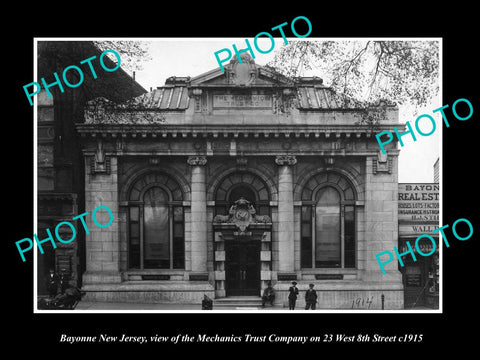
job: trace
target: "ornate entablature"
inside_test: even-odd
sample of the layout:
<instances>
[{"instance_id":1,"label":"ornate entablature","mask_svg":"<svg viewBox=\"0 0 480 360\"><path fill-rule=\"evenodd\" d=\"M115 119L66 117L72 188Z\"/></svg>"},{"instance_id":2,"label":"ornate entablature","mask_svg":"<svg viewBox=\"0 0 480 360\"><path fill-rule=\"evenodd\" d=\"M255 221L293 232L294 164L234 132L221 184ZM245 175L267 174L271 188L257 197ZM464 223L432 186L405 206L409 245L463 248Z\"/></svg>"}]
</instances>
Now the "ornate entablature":
<instances>
[{"instance_id":1,"label":"ornate entablature","mask_svg":"<svg viewBox=\"0 0 480 360\"><path fill-rule=\"evenodd\" d=\"M213 222L216 223L223 223L234 224L241 232L245 232L245 231L250 224L268 224L272 222L270 217L266 215L257 215L254 207L249 201L242 197L233 203L235 204L230 207L228 215L215 215Z\"/></svg>"}]
</instances>

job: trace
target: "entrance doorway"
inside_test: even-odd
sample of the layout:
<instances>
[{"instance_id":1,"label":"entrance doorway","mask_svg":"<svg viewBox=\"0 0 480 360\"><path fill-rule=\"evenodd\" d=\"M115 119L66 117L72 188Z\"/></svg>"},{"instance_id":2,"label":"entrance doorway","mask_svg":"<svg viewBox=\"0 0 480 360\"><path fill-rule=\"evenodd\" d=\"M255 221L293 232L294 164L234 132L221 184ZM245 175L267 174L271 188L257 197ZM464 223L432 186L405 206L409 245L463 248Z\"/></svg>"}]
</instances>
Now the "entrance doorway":
<instances>
[{"instance_id":1,"label":"entrance doorway","mask_svg":"<svg viewBox=\"0 0 480 360\"><path fill-rule=\"evenodd\" d=\"M226 296L260 296L260 257L261 241L245 240L239 241L235 240L225 241L225 280Z\"/></svg>"}]
</instances>

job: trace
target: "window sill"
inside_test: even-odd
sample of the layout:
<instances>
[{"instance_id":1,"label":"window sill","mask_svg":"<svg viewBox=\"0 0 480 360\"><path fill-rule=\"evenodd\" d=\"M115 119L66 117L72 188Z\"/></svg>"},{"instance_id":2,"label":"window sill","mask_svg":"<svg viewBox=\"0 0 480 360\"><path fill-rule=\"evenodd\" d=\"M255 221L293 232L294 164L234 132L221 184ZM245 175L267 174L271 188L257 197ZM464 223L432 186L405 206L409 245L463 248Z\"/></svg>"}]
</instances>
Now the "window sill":
<instances>
[{"instance_id":1,"label":"window sill","mask_svg":"<svg viewBox=\"0 0 480 360\"><path fill-rule=\"evenodd\" d=\"M129 275L157 275L155 274L162 275L182 275L186 272L185 271L184 269L132 269L124 271L124 274Z\"/></svg>"},{"instance_id":2,"label":"window sill","mask_svg":"<svg viewBox=\"0 0 480 360\"><path fill-rule=\"evenodd\" d=\"M185 271L177 269L134 269L123 272L123 279L126 281L181 281L185 280Z\"/></svg>"}]
</instances>

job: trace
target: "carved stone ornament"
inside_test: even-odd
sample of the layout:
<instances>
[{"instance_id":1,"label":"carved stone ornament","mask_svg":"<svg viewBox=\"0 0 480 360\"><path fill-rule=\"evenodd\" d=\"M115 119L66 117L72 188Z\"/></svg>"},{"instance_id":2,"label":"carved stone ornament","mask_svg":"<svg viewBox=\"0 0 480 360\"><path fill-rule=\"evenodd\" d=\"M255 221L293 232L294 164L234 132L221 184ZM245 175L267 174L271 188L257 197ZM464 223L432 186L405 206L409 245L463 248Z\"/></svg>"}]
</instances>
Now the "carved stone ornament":
<instances>
[{"instance_id":1,"label":"carved stone ornament","mask_svg":"<svg viewBox=\"0 0 480 360\"><path fill-rule=\"evenodd\" d=\"M295 165L297 162L296 156L290 155L283 155L281 156L277 156L275 159L276 164L282 166L284 165L291 166Z\"/></svg>"},{"instance_id":2,"label":"carved stone ornament","mask_svg":"<svg viewBox=\"0 0 480 360\"><path fill-rule=\"evenodd\" d=\"M247 168L247 164L248 162L247 158L243 157L237 157L236 160L236 165L239 170L245 170Z\"/></svg>"},{"instance_id":3,"label":"carved stone ornament","mask_svg":"<svg viewBox=\"0 0 480 360\"><path fill-rule=\"evenodd\" d=\"M150 165L158 165L160 163L160 159L155 157L156 158L151 157L153 158L149 158L148 161Z\"/></svg>"},{"instance_id":4,"label":"carved stone ornament","mask_svg":"<svg viewBox=\"0 0 480 360\"><path fill-rule=\"evenodd\" d=\"M115 144L116 151L120 152L124 151L125 147L125 141L123 137L118 137Z\"/></svg>"},{"instance_id":5,"label":"carved stone ornament","mask_svg":"<svg viewBox=\"0 0 480 360\"><path fill-rule=\"evenodd\" d=\"M242 53L240 56L242 63L240 63L236 55L230 62L230 66L227 70L227 76L229 84L233 84L239 86L249 86L253 84L256 80L258 71L254 61L251 56L247 53Z\"/></svg>"},{"instance_id":6,"label":"carved stone ornament","mask_svg":"<svg viewBox=\"0 0 480 360\"><path fill-rule=\"evenodd\" d=\"M250 202L243 197L241 197L229 208L229 215L216 215L213 221L216 223L232 223L236 225L241 232L245 232L246 228L253 223L271 223L270 217L266 215L256 215L256 210Z\"/></svg>"},{"instance_id":7,"label":"carved stone ornament","mask_svg":"<svg viewBox=\"0 0 480 360\"><path fill-rule=\"evenodd\" d=\"M286 88L282 91L277 92L274 96L273 113L279 113L290 114L292 109L293 109L299 105L296 102L296 93L293 89Z\"/></svg>"},{"instance_id":8,"label":"carved stone ornament","mask_svg":"<svg viewBox=\"0 0 480 360\"><path fill-rule=\"evenodd\" d=\"M392 171L392 162L391 158L388 157L388 154L384 154L379 150L378 152L377 159L373 159L372 169L374 174L380 173L382 172L387 173L391 173Z\"/></svg>"},{"instance_id":9,"label":"carved stone ornament","mask_svg":"<svg viewBox=\"0 0 480 360\"><path fill-rule=\"evenodd\" d=\"M193 89L192 94L194 98L195 104L194 106L195 112L201 112L201 99L202 91L203 90L195 88L197 89Z\"/></svg>"},{"instance_id":10,"label":"carved stone ornament","mask_svg":"<svg viewBox=\"0 0 480 360\"><path fill-rule=\"evenodd\" d=\"M97 144L97 148L94 156L90 158L90 169L91 174L110 174L110 157L105 155L105 152L103 147L103 143L101 139L98 139Z\"/></svg>"},{"instance_id":11,"label":"carved stone ornament","mask_svg":"<svg viewBox=\"0 0 480 360\"><path fill-rule=\"evenodd\" d=\"M207 160L206 156L191 156L187 158L187 163L192 166L202 166L206 165L207 161Z\"/></svg>"},{"instance_id":12,"label":"carved stone ornament","mask_svg":"<svg viewBox=\"0 0 480 360\"><path fill-rule=\"evenodd\" d=\"M335 161L335 158L333 157L325 157L324 160L325 164L328 165L334 165Z\"/></svg>"}]
</instances>

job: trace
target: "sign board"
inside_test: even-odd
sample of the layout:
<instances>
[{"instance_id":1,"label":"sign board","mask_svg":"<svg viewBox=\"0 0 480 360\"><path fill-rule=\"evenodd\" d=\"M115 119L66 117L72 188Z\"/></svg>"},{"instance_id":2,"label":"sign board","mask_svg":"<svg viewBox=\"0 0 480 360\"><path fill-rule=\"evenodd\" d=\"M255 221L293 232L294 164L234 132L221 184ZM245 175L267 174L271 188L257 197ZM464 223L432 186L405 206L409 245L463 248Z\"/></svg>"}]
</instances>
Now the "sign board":
<instances>
[{"instance_id":1,"label":"sign board","mask_svg":"<svg viewBox=\"0 0 480 360\"><path fill-rule=\"evenodd\" d=\"M398 218L399 224L405 223L417 225L426 224L439 224L439 184L419 183L403 183L398 185Z\"/></svg>"},{"instance_id":2,"label":"sign board","mask_svg":"<svg viewBox=\"0 0 480 360\"><path fill-rule=\"evenodd\" d=\"M262 95L258 94L246 95L240 95L226 94L224 95L213 95L213 107L216 108L272 108L272 95Z\"/></svg>"},{"instance_id":3,"label":"sign board","mask_svg":"<svg viewBox=\"0 0 480 360\"><path fill-rule=\"evenodd\" d=\"M411 287L420 287L421 285L421 274L407 274L406 277L406 286Z\"/></svg>"},{"instance_id":4,"label":"sign board","mask_svg":"<svg viewBox=\"0 0 480 360\"><path fill-rule=\"evenodd\" d=\"M435 242L434 245L431 239L425 237L421 237L418 241L416 239L415 241L403 239L399 240L399 244L398 249L400 253L406 253L409 249L405 241L409 241L411 247L414 253L427 254L431 253L433 251L438 252L439 247L438 238L438 233L436 234L429 234ZM431 226L431 228L436 228L436 226ZM426 231L422 233L429 233Z\"/></svg>"},{"instance_id":5,"label":"sign board","mask_svg":"<svg viewBox=\"0 0 480 360\"><path fill-rule=\"evenodd\" d=\"M422 234L428 234L435 238L439 236L439 232L433 233L432 235L432 231L438 228L440 224L426 224L422 223L412 224L404 224L400 223L398 229L400 237L409 236L418 236Z\"/></svg>"},{"instance_id":6,"label":"sign board","mask_svg":"<svg viewBox=\"0 0 480 360\"><path fill-rule=\"evenodd\" d=\"M208 274L189 274L189 281L208 281Z\"/></svg>"},{"instance_id":7,"label":"sign board","mask_svg":"<svg viewBox=\"0 0 480 360\"><path fill-rule=\"evenodd\" d=\"M296 273L286 273L280 274L281 273L277 274L277 280L280 281L292 281L297 280L297 276Z\"/></svg>"},{"instance_id":8,"label":"sign board","mask_svg":"<svg viewBox=\"0 0 480 360\"><path fill-rule=\"evenodd\" d=\"M407 267L405 270L405 285L408 287L420 287L422 282L422 272L419 266L412 266L414 265Z\"/></svg>"}]
</instances>

